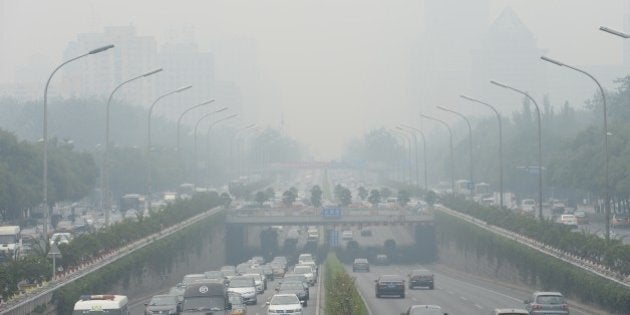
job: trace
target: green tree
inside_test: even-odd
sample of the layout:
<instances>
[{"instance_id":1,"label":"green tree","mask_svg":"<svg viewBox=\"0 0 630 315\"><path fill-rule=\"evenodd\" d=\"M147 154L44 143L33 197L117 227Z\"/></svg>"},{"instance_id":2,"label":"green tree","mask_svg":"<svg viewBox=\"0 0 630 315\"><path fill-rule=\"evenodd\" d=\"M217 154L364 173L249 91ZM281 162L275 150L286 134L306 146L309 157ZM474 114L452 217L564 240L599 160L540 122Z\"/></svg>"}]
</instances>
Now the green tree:
<instances>
[{"instance_id":1,"label":"green tree","mask_svg":"<svg viewBox=\"0 0 630 315\"><path fill-rule=\"evenodd\" d=\"M368 194L368 190L365 187L361 186L358 189L358 195L363 201L367 198Z\"/></svg>"},{"instance_id":2,"label":"green tree","mask_svg":"<svg viewBox=\"0 0 630 315\"><path fill-rule=\"evenodd\" d=\"M410 195L408 191L406 190L399 190L398 193L397 202L398 200L399 205L404 206L405 206L409 203L410 199Z\"/></svg>"},{"instance_id":3,"label":"green tree","mask_svg":"<svg viewBox=\"0 0 630 315\"><path fill-rule=\"evenodd\" d=\"M266 193L262 191L258 191L255 195L255 200L261 207L264 203L265 202L269 200L269 199L268 195Z\"/></svg>"},{"instance_id":4,"label":"green tree","mask_svg":"<svg viewBox=\"0 0 630 315\"><path fill-rule=\"evenodd\" d=\"M352 194L349 188L343 187L340 193L340 195L338 199L340 200L340 205L343 206L347 206L351 204L352 202Z\"/></svg>"},{"instance_id":5,"label":"green tree","mask_svg":"<svg viewBox=\"0 0 630 315\"><path fill-rule=\"evenodd\" d=\"M283 193L283 202L285 205L290 207L295 202L296 198L296 197L295 193L291 190L288 190Z\"/></svg>"},{"instance_id":6,"label":"green tree","mask_svg":"<svg viewBox=\"0 0 630 315\"><path fill-rule=\"evenodd\" d=\"M430 190L426 192L425 197L425 201L426 201L428 205L433 206L437 200L437 196L435 192L431 190Z\"/></svg>"},{"instance_id":7,"label":"green tree","mask_svg":"<svg viewBox=\"0 0 630 315\"><path fill-rule=\"evenodd\" d=\"M221 204L226 208L228 208L230 205L232 201L232 199L228 193L227 192L223 192L220 196Z\"/></svg>"},{"instance_id":8,"label":"green tree","mask_svg":"<svg viewBox=\"0 0 630 315\"><path fill-rule=\"evenodd\" d=\"M383 187L380 192L381 196L383 200L387 200L392 195L392 191L388 188L387 187Z\"/></svg>"},{"instance_id":9,"label":"green tree","mask_svg":"<svg viewBox=\"0 0 630 315\"><path fill-rule=\"evenodd\" d=\"M376 189L374 189L370 191L370 194L368 198L368 202L369 202L374 206L378 205L381 201L381 198L380 191Z\"/></svg>"},{"instance_id":10,"label":"green tree","mask_svg":"<svg viewBox=\"0 0 630 315\"><path fill-rule=\"evenodd\" d=\"M321 200L322 202L322 192L321 188L317 185L316 185L311 188L311 198L310 198L312 205L316 207L320 207L322 205Z\"/></svg>"},{"instance_id":11,"label":"green tree","mask_svg":"<svg viewBox=\"0 0 630 315\"><path fill-rule=\"evenodd\" d=\"M273 188L271 187L267 187L269 188L266 188L264 193L266 194L268 200L275 198L275 192Z\"/></svg>"}]
</instances>

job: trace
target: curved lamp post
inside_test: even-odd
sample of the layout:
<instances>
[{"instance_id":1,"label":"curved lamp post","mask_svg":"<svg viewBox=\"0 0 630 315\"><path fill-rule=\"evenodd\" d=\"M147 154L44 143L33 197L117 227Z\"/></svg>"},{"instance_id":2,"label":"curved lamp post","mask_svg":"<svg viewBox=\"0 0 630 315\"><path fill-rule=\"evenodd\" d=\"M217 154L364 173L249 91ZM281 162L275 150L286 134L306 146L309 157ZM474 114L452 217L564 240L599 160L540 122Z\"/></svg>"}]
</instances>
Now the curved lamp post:
<instances>
[{"instance_id":1,"label":"curved lamp post","mask_svg":"<svg viewBox=\"0 0 630 315\"><path fill-rule=\"evenodd\" d=\"M609 28L610 27L601 26L599 29L602 31L618 36L623 38L626 39L630 38L630 34Z\"/></svg>"},{"instance_id":2,"label":"curved lamp post","mask_svg":"<svg viewBox=\"0 0 630 315\"><path fill-rule=\"evenodd\" d=\"M48 120L47 99L48 89L51 81L55 73L66 64L84 57L102 52L115 47L114 45L108 45L90 51L82 55L70 59L64 62L55 68L47 80L44 91L43 110L43 141L44 145L43 152L43 195L44 215L43 234L47 245L48 243L48 225L49 217L48 194Z\"/></svg>"},{"instance_id":3,"label":"curved lamp post","mask_svg":"<svg viewBox=\"0 0 630 315\"><path fill-rule=\"evenodd\" d=\"M181 122L185 114L196 108L209 104L215 101L214 99L201 103L188 108L178 117L177 124L177 143L176 147L178 154L181 152L180 142L181 140L180 138Z\"/></svg>"},{"instance_id":4,"label":"curved lamp post","mask_svg":"<svg viewBox=\"0 0 630 315\"><path fill-rule=\"evenodd\" d=\"M406 133L410 134L413 138L415 154L415 175L416 187L419 187L419 176L418 155L418 149L417 138L416 133L412 131L404 128L399 125L398 124L395 128L400 131Z\"/></svg>"},{"instance_id":5,"label":"curved lamp post","mask_svg":"<svg viewBox=\"0 0 630 315\"><path fill-rule=\"evenodd\" d=\"M412 182L412 162L411 164L412 158L412 149L411 140L406 133L397 129L393 128L388 128L391 132L397 135L403 139L403 145L404 147L406 142L407 150L407 163L402 163L408 165L407 170L408 170L407 175L407 182L408 184ZM404 173L404 167L402 167L401 168Z\"/></svg>"},{"instance_id":6,"label":"curved lamp post","mask_svg":"<svg viewBox=\"0 0 630 315\"><path fill-rule=\"evenodd\" d=\"M230 142L230 159L231 169L232 173L236 173L236 166L237 164L234 158L234 144L237 140L238 136L242 133L252 128L256 127L256 123L252 123L252 124L246 126L238 129L234 134Z\"/></svg>"},{"instance_id":7,"label":"curved lamp post","mask_svg":"<svg viewBox=\"0 0 630 315\"><path fill-rule=\"evenodd\" d=\"M587 72L581 69L568 65L556 60L543 56L542 55L541 59L556 65L568 68L574 70L587 76L593 80L598 87L602 96L603 112L603 125L604 142L605 164L605 198L606 240L610 241L610 206L609 183L609 161L608 140L609 130L608 132L607 111L607 105L605 92L602 86L594 76Z\"/></svg>"},{"instance_id":8,"label":"curved lamp post","mask_svg":"<svg viewBox=\"0 0 630 315\"><path fill-rule=\"evenodd\" d=\"M214 114L228 110L228 107L224 107L222 108L221 108L205 114L198 119L193 130L193 137L194 143L193 147L194 151L193 157L194 161L194 165L193 170L196 170L198 166L198 154L197 135L197 131L200 124L204 119Z\"/></svg>"},{"instance_id":9,"label":"curved lamp post","mask_svg":"<svg viewBox=\"0 0 630 315\"><path fill-rule=\"evenodd\" d=\"M151 121L152 113L155 107L160 100L170 95L176 94L192 88L192 85L188 85L164 94L158 97L152 104L149 109L148 116L147 135L148 133L147 144L147 205L147 210L151 212L151 205L152 183L151 160Z\"/></svg>"},{"instance_id":10,"label":"curved lamp post","mask_svg":"<svg viewBox=\"0 0 630 315\"><path fill-rule=\"evenodd\" d=\"M427 192L428 190L427 169L426 146L426 139L424 133L419 129L408 125L402 124L400 124L401 127L406 128L421 135L423 142L423 154L424 174L424 188Z\"/></svg>"},{"instance_id":11,"label":"curved lamp post","mask_svg":"<svg viewBox=\"0 0 630 315\"><path fill-rule=\"evenodd\" d=\"M452 131L450 127L447 123L442 120L438 119L434 117L423 114L420 114L420 116L430 120L432 120L442 124L442 125L446 127L449 133L450 155L451 177L452 194L455 194L455 190L454 169L453 144L453 136Z\"/></svg>"},{"instance_id":12,"label":"curved lamp post","mask_svg":"<svg viewBox=\"0 0 630 315\"><path fill-rule=\"evenodd\" d=\"M495 107L489 104L474 98L464 95L460 95L460 97L466 100L486 106L490 108L495 114L497 118L498 126L499 152L499 194L500 194L499 198L500 202L499 205L502 210L504 205L503 200L503 160L502 137L502 121L500 113L496 109Z\"/></svg>"},{"instance_id":13,"label":"curved lamp post","mask_svg":"<svg viewBox=\"0 0 630 315\"><path fill-rule=\"evenodd\" d=\"M542 203L543 203L542 190L542 175L543 171L542 160L542 139L541 118L541 114L540 109L535 99L526 92L505 84L492 80L489 82L495 85L506 89L511 90L520 94L532 101L536 109L537 115L538 144L538 196L539 220L543 220Z\"/></svg>"},{"instance_id":14,"label":"curved lamp post","mask_svg":"<svg viewBox=\"0 0 630 315\"><path fill-rule=\"evenodd\" d=\"M467 124L469 132L469 150L470 156L469 154L470 164L470 182L471 188L470 193L471 197L474 196L474 189L473 170L474 164L473 153L473 149L472 128L470 122L466 116L461 113L451 109L440 106L435 106L439 109L456 115L462 118Z\"/></svg>"},{"instance_id":15,"label":"curved lamp post","mask_svg":"<svg viewBox=\"0 0 630 315\"><path fill-rule=\"evenodd\" d=\"M206 134L208 139L207 138L208 144L208 151L209 149L209 139L210 133L213 127L219 123L234 118L238 116L238 114L232 114L232 115L219 119L215 121L210 124ZM202 172L198 172L199 175ZM208 167L205 169L209 169ZM200 181L197 182L200 183Z\"/></svg>"},{"instance_id":16,"label":"curved lamp post","mask_svg":"<svg viewBox=\"0 0 630 315\"><path fill-rule=\"evenodd\" d=\"M109 216L111 208L111 202L109 192L109 159L110 137L110 109L114 94L123 86L129 83L152 75L163 71L162 67L132 78L121 83L115 87L109 96L107 103L106 110L105 133L105 148L102 162L101 187L101 207L105 212L105 226L109 226Z\"/></svg>"}]
</instances>

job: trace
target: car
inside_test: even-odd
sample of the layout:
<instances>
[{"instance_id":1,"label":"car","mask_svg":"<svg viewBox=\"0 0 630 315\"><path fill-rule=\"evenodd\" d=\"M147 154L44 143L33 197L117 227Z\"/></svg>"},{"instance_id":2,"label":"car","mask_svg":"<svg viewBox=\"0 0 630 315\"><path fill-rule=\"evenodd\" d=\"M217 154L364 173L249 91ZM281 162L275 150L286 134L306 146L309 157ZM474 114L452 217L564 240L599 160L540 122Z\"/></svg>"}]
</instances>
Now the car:
<instances>
[{"instance_id":1,"label":"car","mask_svg":"<svg viewBox=\"0 0 630 315\"><path fill-rule=\"evenodd\" d=\"M496 308L498 309L494 309L493 315L529 315L529 313L528 311L524 309L504 308Z\"/></svg>"},{"instance_id":2,"label":"car","mask_svg":"<svg viewBox=\"0 0 630 315\"><path fill-rule=\"evenodd\" d=\"M381 265L381 266L390 264L389 263L389 259L387 255L383 254L379 254L376 256L375 263L377 265Z\"/></svg>"},{"instance_id":3,"label":"car","mask_svg":"<svg viewBox=\"0 0 630 315\"><path fill-rule=\"evenodd\" d=\"M254 279L257 293L259 294L263 294L266 288L265 289L265 285L263 277L258 273L249 273L241 275L244 277L250 277Z\"/></svg>"},{"instance_id":4,"label":"car","mask_svg":"<svg viewBox=\"0 0 630 315\"><path fill-rule=\"evenodd\" d=\"M177 314L180 310L180 304L177 296L173 295L154 295L147 304L145 302L145 314L149 315L152 314Z\"/></svg>"},{"instance_id":5,"label":"car","mask_svg":"<svg viewBox=\"0 0 630 315\"><path fill-rule=\"evenodd\" d=\"M585 211L579 210L573 213L575 216L578 222L578 224L589 224L589 219Z\"/></svg>"},{"instance_id":6,"label":"car","mask_svg":"<svg viewBox=\"0 0 630 315\"><path fill-rule=\"evenodd\" d=\"M228 314L231 315L247 315L247 306L243 297L239 294L233 293L229 293L228 296L228 309L230 310Z\"/></svg>"},{"instance_id":7,"label":"car","mask_svg":"<svg viewBox=\"0 0 630 315\"><path fill-rule=\"evenodd\" d=\"M237 277L232 278L228 287L228 293L236 293L241 295L246 303L252 305L257 304L257 290L254 279L250 277L237 276Z\"/></svg>"},{"instance_id":8,"label":"car","mask_svg":"<svg viewBox=\"0 0 630 315\"><path fill-rule=\"evenodd\" d=\"M313 258L312 254L307 253L303 253L298 256L298 264L302 264L306 262L314 262L314 258Z\"/></svg>"},{"instance_id":9,"label":"car","mask_svg":"<svg viewBox=\"0 0 630 315\"><path fill-rule=\"evenodd\" d=\"M568 226L571 228L577 228L578 226L578 221L575 215L571 214L563 214L559 216L558 223Z\"/></svg>"},{"instance_id":10,"label":"car","mask_svg":"<svg viewBox=\"0 0 630 315\"><path fill-rule=\"evenodd\" d=\"M352 268L353 272L362 271L369 272L370 270L370 266L368 260L365 258L356 258L353 263L352 266Z\"/></svg>"},{"instance_id":11,"label":"car","mask_svg":"<svg viewBox=\"0 0 630 315\"><path fill-rule=\"evenodd\" d=\"M267 309L268 315L288 314L297 315L303 315L303 308L302 304L299 299L295 294L276 294L271 297L270 302L267 302Z\"/></svg>"},{"instance_id":12,"label":"car","mask_svg":"<svg viewBox=\"0 0 630 315\"><path fill-rule=\"evenodd\" d=\"M207 271L203 273L205 274L206 279L216 279L220 280L224 282L224 284L228 284L229 282L228 278L220 271Z\"/></svg>"},{"instance_id":13,"label":"car","mask_svg":"<svg viewBox=\"0 0 630 315\"><path fill-rule=\"evenodd\" d=\"M294 268L293 273L302 274L304 275L309 285L312 286L314 285L316 281L314 272L311 266L303 265L296 265Z\"/></svg>"},{"instance_id":14,"label":"car","mask_svg":"<svg viewBox=\"0 0 630 315\"><path fill-rule=\"evenodd\" d=\"M182 282L185 286L186 285L199 281L207 280L204 274L188 274L183 277Z\"/></svg>"},{"instance_id":15,"label":"car","mask_svg":"<svg viewBox=\"0 0 630 315\"><path fill-rule=\"evenodd\" d=\"M343 230L342 233L342 240L352 240L353 238L353 232L350 230Z\"/></svg>"},{"instance_id":16,"label":"car","mask_svg":"<svg viewBox=\"0 0 630 315\"><path fill-rule=\"evenodd\" d=\"M170 288L168 295L174 295L178 298L178 302L181 308L181 304L183 303L183 297L185 290L185 286L181 283L176 286Z\"/></svg>"},{"instance_id":17,"label":"car","mask_svg":"<svg viewBox=\"0 0 630 315\"><path fill-rule=\"evenodd\" d=\"M288 293L294 294L298 297L304 307L308 306L307 305L307 301L309 297L307 289L303 285L302 283L298 282L283 282L277 290L277 294L290 294Z\"/></svg>"},{"instance_id":18,"label":"car","mask_svg":"<svg viewBox=\"0 0 630 315\"><path fill-rule=\"evenodd\" d=\"M441 307L437 305L413 305L408 308L406 312L400 313L402 315L448 315L448 313L444 313Z\"/></svg>"},{"instance_id":19,"label":"car","mask_svg":"<svg viewBox=\"0 0 630 315\"><path fill-rule=\"evenodd\" d=\"M378 299L383 296L397 296L401 298L405 298L405 281L403 277L398 275L381 275L375 282L375 295Z\"/></svg>"},{"instance_id":20,"label":"car","mask_svg":"<svg viewBox=\"0 0 630 315\"><path fill-rule=\"evenodd\" d=\"M542 315L546 314L563 315L568 315L570 314L568 305L562 293L558 292L545 292L537 291L532 294L531 300L525 300L526 308L530 315Z\"/></svg>"},{"instance_id":21,"label":"car","mask_svg":"<svg viewBox=\"0 0 630 315\"><path fill-rule=\"evenodd\" d=\"M409 281L408 285L409 289L414 289L420 287L425 287L431 290L435 289L434 288L434 274L428 270L424 269L416 269L411 271L408 275L409 277Z\"/></svg>"}]
</instances>

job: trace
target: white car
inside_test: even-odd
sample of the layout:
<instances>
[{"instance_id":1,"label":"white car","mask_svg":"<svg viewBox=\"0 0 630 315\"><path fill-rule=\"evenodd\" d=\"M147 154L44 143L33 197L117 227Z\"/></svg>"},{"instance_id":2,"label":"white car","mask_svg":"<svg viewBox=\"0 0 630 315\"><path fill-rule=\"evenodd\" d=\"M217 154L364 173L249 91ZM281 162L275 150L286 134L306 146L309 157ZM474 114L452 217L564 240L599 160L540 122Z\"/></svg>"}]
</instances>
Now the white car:
<instances>
[{"instance_id":1,"label":"white car","mask_svg":"<svg viewBox=\"0 0 630 315\"><path fill-rule=\"evenodd\" d=\"M249 277L254 279L256 290L258 294L263 294L265 289L264 281L261 275L257 273L248 273L241 276L245 277Z\"/></svg>"},{"instance_id":2,"label":"white car","mask_svg":"<svg viewBox=\"0 0 630 315\"><path fill-rule=\"evenodd\" d=\"M311 266L303 265L296 265L294 268L293 272L297 274L303 274L306 279L309 285L313 286L315 283L315 274Z\"/></svg>"},{"instance_id":3,"label":"white car","mask_svg":"<svg viewBox=\"0 0 630 315\"><path fill-rule=\"evenodd\" d=\"M571 214L562 214L559 219L558 222L565 225L569 226L573 228L577 228L578 226L578 221L576 216Z\"/></svg>"},{"instance_id":4,"label":"white car","mask_svg":"<svg viewBox=\"0 0 630 315\"><path fill-rule=\"evenodd\" d=\"M353 238L353 232L350 230L345 230L343 231L342 232L342 240L352 240Z\"/></svg>"},{"instance_id":5,"label":"white car","mask_svg":"<svg viewBox=\"0 0 630 315\"><path fill-rule=\"evenodd\" d=\"M298 298L295 294L275 294L267 304L268 306L268 315L288 314L297 315L303 315L303 308L302 304Z\"/></svg>"}]
</instances>

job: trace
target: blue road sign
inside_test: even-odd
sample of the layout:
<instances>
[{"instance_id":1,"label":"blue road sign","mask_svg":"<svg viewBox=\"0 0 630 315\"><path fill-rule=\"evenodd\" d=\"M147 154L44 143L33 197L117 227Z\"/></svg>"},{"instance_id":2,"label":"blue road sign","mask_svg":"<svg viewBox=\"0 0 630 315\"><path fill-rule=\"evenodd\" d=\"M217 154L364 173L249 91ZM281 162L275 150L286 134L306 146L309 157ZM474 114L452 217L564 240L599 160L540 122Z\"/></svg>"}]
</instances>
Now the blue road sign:
<instances>
[{"instance_id":1,"label":"blue road sign","mask_svg":"<svg viewBox=\"0 0 630 315\"><path fill-rule=\"evenodd\" d=\"M330 219L339 218L341 217L341 209L338 207L323 207L321 211L321 216L324 218Z\"/></svg>"}]
</instances>

